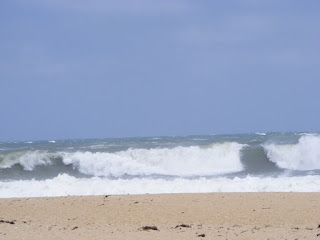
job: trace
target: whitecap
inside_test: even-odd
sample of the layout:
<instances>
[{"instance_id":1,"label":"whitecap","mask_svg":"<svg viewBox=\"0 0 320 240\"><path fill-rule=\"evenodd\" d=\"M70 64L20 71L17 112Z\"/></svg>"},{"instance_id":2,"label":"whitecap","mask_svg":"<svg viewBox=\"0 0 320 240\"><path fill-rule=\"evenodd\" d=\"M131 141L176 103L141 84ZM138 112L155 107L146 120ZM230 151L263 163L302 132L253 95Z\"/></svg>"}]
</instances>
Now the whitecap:
<instances>
[{"instance_id":1,"label":"whitecap","mask_svg":"<svg viewBox=\"0 0 320 240\"><path fill-rule=\"evenodd\" d=\"M281 168L289 169L294 170L309 170L320 169L320 135L303 135L299 140L298 144L270 144L264 145L265 152L267 153L269 160L277 164Z\"/></svg>"},{"instance_id":2,"label":"whitecap","mask_svg":"<svg viewBox=\"0 0 320 240\"><path fill-rule=\"evenodd\" d=\"M320 176L290 177L281 177L275 178L267 177L265 178L248 176L244 178L240 178L236 177L231 179L221 177L212 179L201 178L195 179L190 179L178 178L173 180L140 178L132 179L117 179L113 180L98 177L86 178L76 178L66 174L62 174L54 178L41 181L35 180L23 180L8 182L0 182L0 198L29 197L61 196L78 195L133 194L138 194L181 193L197 193L220 192L320 192Z\"/></svg>"}]
</instances>

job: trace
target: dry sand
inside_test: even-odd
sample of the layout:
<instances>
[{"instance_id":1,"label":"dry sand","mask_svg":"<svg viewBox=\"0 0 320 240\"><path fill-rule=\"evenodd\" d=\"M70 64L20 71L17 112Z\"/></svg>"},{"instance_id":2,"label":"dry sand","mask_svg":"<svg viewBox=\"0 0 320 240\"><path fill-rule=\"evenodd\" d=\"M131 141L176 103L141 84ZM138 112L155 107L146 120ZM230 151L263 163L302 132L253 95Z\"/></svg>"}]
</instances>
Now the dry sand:
<instances>
[{"instance_id":1,"label":"dry sand","mask_svg":"<svg viewBox=\"0 0 320 240\"><path fill-rule=\"evenodd\" d=\"M320 193L214 193L210 194L178 194L106 196L11 199L0 199L0 240L29 239L129 239L316 239L320 239ZM154 226L159 230L143 230L143 226Z\"/></svg>"}]
</instances>

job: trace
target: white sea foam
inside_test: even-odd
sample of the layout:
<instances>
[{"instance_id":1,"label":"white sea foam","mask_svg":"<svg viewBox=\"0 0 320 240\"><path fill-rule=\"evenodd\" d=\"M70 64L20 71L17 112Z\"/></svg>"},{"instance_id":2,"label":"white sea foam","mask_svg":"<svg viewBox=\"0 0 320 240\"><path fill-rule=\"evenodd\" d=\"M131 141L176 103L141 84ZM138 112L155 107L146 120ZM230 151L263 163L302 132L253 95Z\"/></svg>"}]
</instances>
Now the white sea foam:
<instances>
[{"instance_id":1,"label":"white sea foam","mask_svg":"<svg viewBox=\"0 0 320 240\"><path fill-rule=\"evenodd\" d=\"M87 147L94 150L97 149L102 149L106 147L106 145L100 144L96 144L98 145L94 145ZM88 148L86 147L80 147L83 148Z\"/></svg>"},{"instance_id":2,"label":"white sea foam","mask_svg":"<svg viewBox=\"0 0 320 240\"><path fill-rule=\"evenodd\" d=\"M295 135L306 136L316 136L319 134L315 133L295 133Z\"/></svg>"},{"instance_id":3,"label":"white sea foam","mask_svg":"<svg viewBox=\"0 0 320 240\"><path fill-rule=\"evenodd\" d=\"M260 132L262 133L258 132L254 134L257 134L255 135L266 136L266 133L264 133Z\"/></svg>"},{"instance_id":4,"label":"white sea foam","mask_svg":"<svg viewBox=\"0 0 320 240\"><path fill-rule=\"evenodd\" d=\"M113 153L103 152L77 152L69 153L65 152L53 153L49 153L45 151L21 151L10 153L0 154L0 168L9 168L16 164L20 164L25 170L32 171L36 166L43 165L48 165L52 164L52 158L58 157L62 159L65 165L71 165L82 173L94 176L119 177L126 175L163 175L186 176L203 176L242 171L243 167L241 161L241 150L245 145L232 142L226 143L215 144L205 147L194 146L188 147L163 148L145 149L130 149Z\"/></svg>"},{"instance_id":5,"label":"white sea foam","mask_svg":"<svg viewBox=\"0 0 320 240\"><path fill-rule=\"evenodd\" d=\"M63 162L67 165L71 164L81 172L87 174L95 176L113 176L117 177L125 175L150 175L154 174L184 176L211 175L225 173L241 171L243 167L240 160L241 150L244 145L232 142L229 143L215 144L205 148L197 146L185 147L178 147L171 149L166 148L158 149L130 149L123 151L113 153L99 152L95 153L89 152L63 153Z\"/></svg>"},{"instance_id":6,"label":"white sea foam","mask_svg":"<svg viewBox=\"0 0 320 240\"><path fill-rule=\"evenodd\" d=\"M47 142L51 143L55 143L57 142L53 140L51 140Z\"/></svg>"},{"instance_id":7,"label":"white sea foam","mask_svg":"<svg viewBox=\"0 0 320 240\"><path fill-rule=\"evenodd\" d=\"M3 168L9 168L16 164L20 164L23 168L24 170L31 171L33 170L35 166L42 165L46 165L51 164L51 162L50 158L52 155L45 152L37 151L18 151L20 152L15 152L3 154L0 154L0 159L2 160L0 163L0 169Z\"/></svg>"},{"instance_id":8,"label":"white sea foam","mask_svg":"<svg viewBox=\"0 0 320 240\"><path fill-rule=\"evenodd\" d=\"M223 178L205 179L207 178L192 179L194 180L181 178L173 180L139 178L128 180L121 179L113 180L97 177L86 179L80 179L64 174L52 179L41 181L32 180L24 181L0 182L0 198L23 197L63 196L72 195L93 195L116 194L143 194L148 193L152 194L159 193L194 193L217 192L320 192L320 176L315 176L266 178L252 177L248 176L244 178L237 177L232 179Z\"/></svg>"},{"instance_id":9,"label":"white sea foam","mask_svg":"<svg viewBox=\"0 0 320 240\"><path fill-rule=\"evenodd\" d=\"M299 140L298 144L292 144L282 145L272 144L264 145L264 148L270 161L275 162L279 167L287 169L296 170L307 170L320 169L320 135L303 135Z\"/></svg>"}]
</instances>

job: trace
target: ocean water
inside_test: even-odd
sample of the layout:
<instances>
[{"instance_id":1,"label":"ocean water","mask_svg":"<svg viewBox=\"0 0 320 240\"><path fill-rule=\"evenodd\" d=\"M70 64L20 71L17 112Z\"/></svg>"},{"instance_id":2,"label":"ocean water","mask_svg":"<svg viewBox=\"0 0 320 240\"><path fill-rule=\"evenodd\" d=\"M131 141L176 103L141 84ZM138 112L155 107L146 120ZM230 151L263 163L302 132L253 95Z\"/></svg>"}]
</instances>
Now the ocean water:
<instances>
[{"instance_id":1,"label":"ocean water","mask_svg":"<svg viewBox=\"0 0 320 240\"><path fill-rule=\"evenodd\" d=\"M0 142L0 198L81 195L128 194L159 193L235 192L320 192L320 133L255 133L254 134L171 137L156 137L117 139L81 140L58 140L27 142Z\"/></svg>"}]
</instances>

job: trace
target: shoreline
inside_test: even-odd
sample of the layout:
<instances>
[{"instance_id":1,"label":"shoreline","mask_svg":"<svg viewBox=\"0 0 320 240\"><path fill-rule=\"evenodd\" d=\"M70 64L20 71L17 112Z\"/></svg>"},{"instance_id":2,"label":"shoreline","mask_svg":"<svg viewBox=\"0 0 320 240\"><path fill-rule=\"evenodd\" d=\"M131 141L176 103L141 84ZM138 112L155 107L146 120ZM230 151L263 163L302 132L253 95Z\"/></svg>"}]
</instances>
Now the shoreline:
<instances>
[{"instance_id":1,"label":"shoreline","mask_svg":"<svg viewBox=\"0 0 320 240\"><path fill-rule=\"evenodd\" d=\"M0 239L135 239L256 239L278 239L282 238L294 239L298 238L315 239L320 238L320 193L284 193L205 193L124 195L49 197L21 198L8 198L0 199ZM156 227L156 230L150 229L144 230L144 227Z\"/></svg>"}]
</instances>

